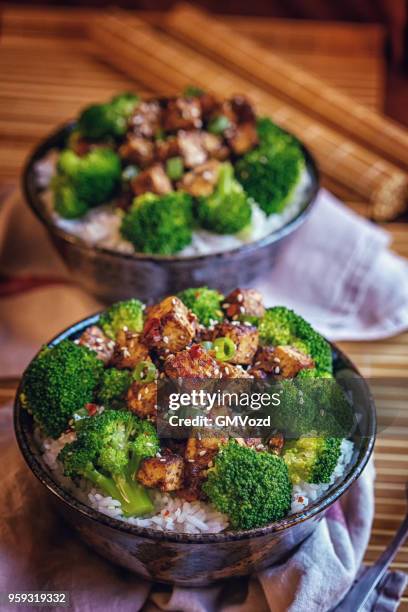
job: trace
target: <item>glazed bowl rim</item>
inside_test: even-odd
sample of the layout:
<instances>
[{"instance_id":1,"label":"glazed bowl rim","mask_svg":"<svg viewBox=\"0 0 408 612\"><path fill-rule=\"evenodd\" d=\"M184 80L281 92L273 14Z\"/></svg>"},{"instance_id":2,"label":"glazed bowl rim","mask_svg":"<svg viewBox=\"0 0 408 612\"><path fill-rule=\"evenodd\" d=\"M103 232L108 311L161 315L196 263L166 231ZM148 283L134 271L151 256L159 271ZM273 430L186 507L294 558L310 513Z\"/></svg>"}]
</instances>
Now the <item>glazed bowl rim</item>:
<instances>
[{"instance_id":1,"label":"glazed bowl rim","mask_svg":"<svg viewBox=\"0 0 408 612\"><path fill-rule=\"evenodd\" d=\"M369 405L368 416L369 424L367 434L362 439L357 460L344 480L331 487L316 501L301 511L267 525L246 530L227 530L216 533L204 533L196 534L165 532L149 527L142 527L128 524L119 519L110 517L77 500L74 495L64 489L45 468L39 458L31 452L29 438L30 433L23 423L22 416L24 412L19 399L27 367L22 376L16 395L14 405L14 429L19 448L27 465L35 476L48 491L72 511L106 527L131 535L159 541L199 544L216 543L250 539L284 531L297 524L312 518L325 510L341 497L361 474L368 462L374 448L376 433L376 411L374 401L367 384L364 380ZM101 311L77 322L56 335L47 345L53 346L68 338L82 331L87 327L98 322ZM346 355L331 342L332 351L336 352L349 368L359 375L358 370Z\"/></svg>"},{"instance_id":2,"label":"glazed bowl rim","mask_svg":"<svg viewBox=\"0 0 408 612\"><path fill-rule=\"evenodd\" d=\"M252 252L280 241L284 237L294 232L306 219L316 201L320 186L320 174L314 157L303 143L300 143L306 162L307 171L312 180L308 196L306 197L301 209L297 214L280 228L271 232L262 238L227 250L210 253L186 256L137 253L125 253L96 245L89 244L83 239L57 226L45 212L41 199L38 182L35 177L35 164L43 159L51 150L55 149L74 128L77 122L71 120L62 124L54 130L38 143L29 156L24 166L22 177L22 185L24 196L30 208L35 215L51 234L83 251L90 252L100 255L132 261L139 261L157 263L170 262L177 265L189 264L211 259L239 254L247 255Z\"/></svg>"}]
</instances>

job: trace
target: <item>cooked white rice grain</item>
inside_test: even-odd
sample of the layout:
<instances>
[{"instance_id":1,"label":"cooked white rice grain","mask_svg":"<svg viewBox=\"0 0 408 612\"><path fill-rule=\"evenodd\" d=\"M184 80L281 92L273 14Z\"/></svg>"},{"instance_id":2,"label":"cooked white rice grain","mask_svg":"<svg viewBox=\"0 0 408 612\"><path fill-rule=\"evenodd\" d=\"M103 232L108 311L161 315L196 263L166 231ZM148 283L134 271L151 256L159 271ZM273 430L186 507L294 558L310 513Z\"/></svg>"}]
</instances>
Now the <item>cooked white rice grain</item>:
<instances>
[{"instance_id":1,"label":"cooked white rice grain","mask_svg":"<svg viewBox=\"0 0 408 612\"><path fill-rule=\"evenodd\" d=\"M107 516L124 521L132 525L145 528L149 527L162 531L168 531L193 534L204 533L218 533L228 528L228 517L215 509L211 504L201 501L188 502L171 494L154 491L152 497L156 512L153 516L140 518L123 516L120 502L103 494L83 479L76 482L64 476L62 468L57 459L58 454L65 444L72 442L75 438L75 433L62 434L57 440L42 437L40 430L36 428L34 435L40 448L45 465L62 487L71 493L82 502ZM322 496L329 487L337 480L343 477L351 461L353 450L353 442L344 439L341 448L341 454L330 483L326 484L315 484L303 482L293 486L291 513L296 513L302 510Z\"/></svg>"}]
</instances>

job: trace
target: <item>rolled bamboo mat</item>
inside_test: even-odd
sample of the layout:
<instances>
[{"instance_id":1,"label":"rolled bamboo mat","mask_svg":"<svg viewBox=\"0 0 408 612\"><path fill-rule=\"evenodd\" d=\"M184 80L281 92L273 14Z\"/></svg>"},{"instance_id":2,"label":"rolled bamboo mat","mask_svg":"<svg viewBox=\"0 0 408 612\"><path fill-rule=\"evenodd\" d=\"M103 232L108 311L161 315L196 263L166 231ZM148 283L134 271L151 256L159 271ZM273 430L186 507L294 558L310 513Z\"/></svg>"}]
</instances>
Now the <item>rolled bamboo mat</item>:
<instances>
[{"instance_id":1,"label":"rolled bamboo mat","mask_svg":"<svg viewBox=\"0 0 408 612\"><path fill-rule=\"evenodd\" d=\"M282 127L291 131L309 147L316 157L323 172L335 182L344 185L372 203L372 216L379 220L392 219L405 209L408 190L408 178L405 172L302 112L290 106L284 101L250 82L242 76L238 75L163 33L155 30L139 19L121 11L108 12L90 23L90 34L99 47L99 53L106 61L140 81L150 88L174 92L179 91L189 84L194 83L219 96L230 96L237 93L247 92L261 114L270 115Z\"/></svg>"},{"instance_id":2,"label":"rolled bamboo mat","mask_svg":"<svg viewBox=\"0 0 408 612\"><path fill-rule=\"evenodd\" d=\"M237 36L234 31L205 12L188 4L181 4L171 12L165 22L169 31L238 73L243 75L251 81L280 97L292 105L316 117L323 122L376 151L383 157L390 160L408 170L408 131L386 117L368 109L309 73L282 58L282 56L266 50L255 41L243 36Z\"/></svg>"}]
</instances>

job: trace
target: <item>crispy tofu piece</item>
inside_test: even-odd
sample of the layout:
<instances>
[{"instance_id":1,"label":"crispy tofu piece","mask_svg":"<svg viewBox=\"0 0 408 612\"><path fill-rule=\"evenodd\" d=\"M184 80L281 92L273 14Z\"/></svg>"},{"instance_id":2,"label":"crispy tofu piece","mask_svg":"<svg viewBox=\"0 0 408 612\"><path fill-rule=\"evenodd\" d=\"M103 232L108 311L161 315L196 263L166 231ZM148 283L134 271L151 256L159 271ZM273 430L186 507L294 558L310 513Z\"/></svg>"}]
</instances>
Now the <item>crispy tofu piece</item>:
<instances>
[{"instance_id":1,"label":"crispy tofu piece","mask_svg":"<svg viewBox=\"0 0 408 612\"><path fill-rule=\"evenodd\" d=\"M255 356L253 369L261 370L275 377L282 378L293 378L300 370L314 367L314 362L310 357L293 347L287 346L270 347L267 346L259 348Z\"/></svg>"},{"instance_id":2,"label":"crispy tofu piece","mask_svg":"<svg viewBox=\"0 0 408 612\"><path fill-rule=\"evenodd\" d=\"M269 438L267 443L269 451L275 454L280 455L282 451L285 441L285 440L284 436L282 432L277 432L274 434Z\"/></svg>"},{"instance_id":3,"label":"crispy tofu piece","mask_svg":"<svg viewBox=\"0 0 408 612\"><path fill-rule=\"evenodd\" d=\"M146 138L151 138L161 129L161 113L162 113L159 102L156 100L152 100L148 101L144 101L138 104L132 117L129 122L129 131L139 136Z\"/></svg>"},{"instance_id":4,"label":"crispy tofu piece","mask_svg":"<svg viewBox=\"0 0 408 612\"><path fill-rule=\"evenodd\" d=\"M141 383L134 381L128 390L126 400L128 409L137 415L138 417L152 421L156 421L157 415L157 382L155 381L147 383Z\"/></svg>"},{"instance_id":5,"label":"crispy tofu piece","mask_svg":"<svg viewBox=\"0 0 408 612\"><path fill-rule=\"evenodd\" d=\"M275 371L279 364L279 360L275 353L275 347L269 346L260 347L256 353L253 364L253 370L259 370L264 372L268 374L276 373Z\"/></svg>"},{"instance_id":6,"label":"crispy tofu piece","mask_svg":"<svg viewBox=\"0 0 408 612\"><path fill-rule=\"evenodd\" d=\"M227 441L226 437L206 436L200 437L202 438L194 437L189 438L187 444L185 452L185 458L186 462L194 463L200 466L201 470L210 467L213 459L218 452L221 445Z\"/></svg>"},{"instance_id":7,"label":"crispy tofu piece","mask_svg":"<svg viewBox=\"0 0 408 612\"><path fill-rule=\"evenodd\" d=\"M220 162L216 160L212 159L196 167L191 171L186 173L178 184L179 188L185 191L194 197L207 196L213 192L218 180Z\"/></svg>"},{"instance_id":8,"label":"crispy tofu piece","mask_svg":"<svg viewBox=\"0 0 408 612\"><path fill-rule=\"evenodd\" d=\"M247 365L251 364L258 347L259 340L259 336L257 328L251 325L238 323L239 322L223 322L216 325L214 329L213 338L228 337L234 342L236 349L234 356L229 361L229 363L236 364Z\"/></svg>"},{"instance_id":9,"label":"crispy tofu piece","mask_svg":"<svg viewBox=\"0 0 408 612\"><path fill-rule=\"evenodd\" d=\"M181 129L198 129L202 127L201 110L201 106L199 100L196 98L188 98L181 97L168 100L166 107L163 111L163 126L166 131L175 131Z\"/></svg>"},{"instance_id":10,"label":"crispy tofu piece","mask_svg":"<svg viewBox=\"0 0 408 612\"><path fill-rule=\"evenodd\" d=\"M78 344L87 347L95 352L98 358L106 364L110 361L113 355L115 343L105 335L101 328L95 325L86 328L79 339Z\"/></svg>"},{"instance_id":11,"label":"crispy tofu piece","mask_svg":"<svg viewBox=\"0 0 408 612\"><path fill-rule=\"evenodd\" d=\"M130 134L126 141L121 146L119 150L120 156L128 162L136 164L141 167L144 168L148 166L153 162L154 156L154 144L149 140L140 136Z\"/></svg>"},{"instance_id":12,"label":"crispy tofu piece","mask_svg":"<svg viewBox=\"0 0 408 612\"><path fill-rule=\"evenodd\" d=\"M251 378L250 374L244 369L240 366L233 365L230 363L223 362L219 362L219 366L221 371L222 378L229 379L239 379L243 378L246 379Z\"/></svg>"},{"instance_id":13,"label":"crispy tofu piece","mask_svg":"<svg viewBox=\"0 0 408 612\"><path fill-rule=\"evenodd\" d=\"M223 143L223 139L218 135L203 131L201 135L202 145L207 153L209 157L222 161L228 158L229 154L229 148Z\"/></svg>"},{"instance_id":14,"label":"crispy tofu piece","mask_svg":"<svg viewBox=\"0 0 408 612\"><path fill-rule=\"evenodd\" d=\"M147 310L146 318L142 335L142 341L147 347L156 349L167 353L180 351L186 347L192 341L196 334L197 320L195 316L187 308L180 299L174 296L169 296L157 304Z\"/></svg>"},{"instance_id":15,"label":"crispy tofu piece","mask_svg":"<svg viewBox=\"0 0 408 612\"><path fill-rule=\"evenodd\" d=\"M242 123L231 128L226 131L225 135L229 146L236 155L242 155L244 154L253 148L258 144L258 136L255 124L253 123Z\"/></svg>"},{"instance_id":16,"label":"crispy tofu piece","mask_svg":"<svg viewBox=\"0 0 408 612\"><path fill-rule=\"evenodd\" d=\"M117 335L112 357L112 365L119 369L133 369L139 362L143 361L150 360L149 352L146 346L142 343L140 334L135 333L128 331L120 330Z\"/></svg>"},{"instance_id":17,"label":"crispy tofu piece","mask_svg":"<svg viewBox=\"0 0 408 612\"><path fill-rule=\"evenodd\" d=\"M223 308L228 318L235 320L245 316L258 317L262 317L265 312L262 295L257 290L251 289L245 289L237 288L226 297L223 306Z\"/></svg>"},{"instance_id":18,"label":"crispy tofu piece","mask_svg":"<svg viewBox=\"0 0 408 612\"><path fill-rule=\"evenodd\" d=\"M234 95L230 100L230 105L233 112L236 118L237 123L251 123L255 124L256 120L255 112L253 107L251 103L247 97L243 95Z\"/></svg>"},{"instance_id":19,"label":"crispy tofu piece","mask_svg":"<svg viewBox=\"0 0 408 612\"><path fill-rule=\"evenodd\" d=\"M219 101L212 94L208 93L203 93L198 99L200 104L201 112L203 118L207 118L213 114L220 106Z\"/></svg>"},{"instance_id":20,"label":"crispy tofu piece","mask_svg":"<svg viewBox=\"0 0 408 612\"><path fill-rule=\"evenodd\" d=\"M314 367L314 362L312 358L295 348L290 346L277 346L274 350L276 366L274 372L282 378L293 378L301 370L306 369L310 369Z\"/></svg>"},{"instance_id":21,"label":"crispy tofu piece","mask_svg":"<svg viewBox=\"0 0 408 612\"><path fill-rule=\"evenodd\" d=\"M177 135L177 138L180 154L184 161L184 165L188 168L193 168L202 164L207 160L207 153L203 145L202 135L201 132L180 130Z\"/></svg>"},{"instance_id":22,"label":"crispy tofu piece","mask_svg":"<svg viewBox=\"0 0 408 612\"><path fill-rule=\"evenodd\" d=\"M155 164L145 170L132 179L131 184L132 189L136 196L148 192L155 193L159 195L163 195L172 191L172 185L170 180L160 164Z\"/></svg>"},{"instance_id":23,"label":"crispy tofu piece","mask_svg":"<svg viewBox=\"0 0 408 612\"><path fill-rule=\"evenodd\" d=\"M140 466L136 477L139 483L149 488L157 488L164 492L176 491L183 486L184 466L184 462L183 458L177 455L168 454L162 457L153 457L144 459Z\"/></svg>"},{"instance_id":24,"label":"crispy tofu piece","mask_svg":"<svg viewBox=\"0 0 408 612\"><path fill-rule=\"evenodd\" d=\"M220 364L205 350L199 344L195 344L189 348L168 356L165 362L164 367L166 375L172 378L190 378L199 379L204 378L215 379L221 377L221 371Z\"/></svg>"}]
</instances>

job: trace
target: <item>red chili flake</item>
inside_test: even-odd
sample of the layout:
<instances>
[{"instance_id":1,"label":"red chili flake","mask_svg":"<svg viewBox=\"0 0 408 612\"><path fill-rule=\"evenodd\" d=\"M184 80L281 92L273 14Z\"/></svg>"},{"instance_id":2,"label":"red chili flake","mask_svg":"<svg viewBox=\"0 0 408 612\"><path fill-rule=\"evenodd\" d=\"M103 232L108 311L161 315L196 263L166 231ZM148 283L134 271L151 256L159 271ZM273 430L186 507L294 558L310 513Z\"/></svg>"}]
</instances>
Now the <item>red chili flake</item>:
<instances>
[{"instance_id":1,"label":"red chili flake","mask_svg":"<svg viewBox=\"0 0 408 612\"><path fill-rule=\"evenodd\" d=\"M161 339L161 326L160 319L156 318L150 318L146 323L144 331L144 335L152 341L155 342L159 342Z\"/></svg>"},{"instance_id":2,"label":"red chili flake","mask_svg":"<svg viewBox=\"0 0 408 612\"><path fill-rule=\"evenodd\" d=\"M194 344L190 349L190 355L193 359L197 359L201 357L202 355L203 350L201 346L198 344Z\"/></svg>"},{"instance_id":3,"label":"red chili flake","mask_svg":"<svg viewBox=\"0 0 408 612\"><path fill-rule=\"evenodd\" d=\"M87 403L86 405L85 403L85 408L90 416L94 416L97 413L98 407L96 404L92 403Z\"/></svg>"}]
</instances>

